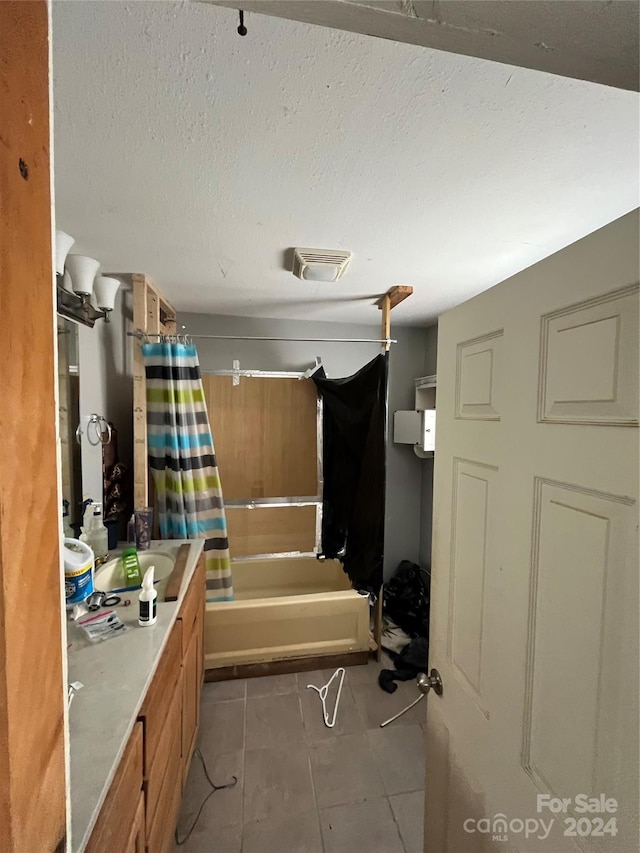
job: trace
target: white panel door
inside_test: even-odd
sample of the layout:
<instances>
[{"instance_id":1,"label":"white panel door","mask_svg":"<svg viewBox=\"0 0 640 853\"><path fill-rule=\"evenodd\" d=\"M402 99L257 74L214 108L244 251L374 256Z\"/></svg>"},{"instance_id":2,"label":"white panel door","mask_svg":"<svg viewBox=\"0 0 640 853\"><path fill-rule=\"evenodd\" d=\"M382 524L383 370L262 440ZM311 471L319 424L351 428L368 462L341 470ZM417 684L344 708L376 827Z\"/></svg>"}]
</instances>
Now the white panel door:
<instances>
[{"instance_id":1,"label":"white panel door","mask_svg":"<svg viewBox=\"0 0 640 853\"><path fill-rule=\"evenodd\" d=\"M428 697L425 849L429 853L609 851L636 853L638 844L638 224L637 211L442 316L439 321L437 435L435 462L430 664L439 670L445 689Z\"/></svg>"}]
</instances>

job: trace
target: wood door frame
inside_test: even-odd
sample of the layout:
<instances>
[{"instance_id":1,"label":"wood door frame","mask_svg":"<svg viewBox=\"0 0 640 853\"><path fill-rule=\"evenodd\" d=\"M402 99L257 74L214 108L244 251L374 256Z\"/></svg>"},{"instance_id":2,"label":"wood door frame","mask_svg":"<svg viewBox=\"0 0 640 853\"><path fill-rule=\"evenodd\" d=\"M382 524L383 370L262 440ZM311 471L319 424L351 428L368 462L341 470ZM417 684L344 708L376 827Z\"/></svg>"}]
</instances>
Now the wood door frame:
<instances>
[{"instance_id":1,"label":"wood door frame","mask_svg":"<svg viewBox=\"0 0 640 853\"><path fill-rule=\"evenodd\" d=\"M63 587L60 550L61 521L56 386L56 317L52 243L49 56L50 10L46 0L26 2L0 2L0 113L3 117L0 151L0 318L0 381L5 402L0 408L0 780L0 849L18 853L61 853L68 848L65 739L67 708L64 683L66 675Z\"/></svg>"},{"instance_id":2,"label":"wood door frame","mask_svg":"<svg viewBox=\"0 0 640 853\"><path fill-rule=\"evenodd\" d=\"M155 286L150 277L141 273L132 273L131 277L133 297L133 317L134 333L137 337L133 342L133 441L134 509L155 504L155 498L148 460L146 379L145 368L141 347L146 335L150 335L157 342L161 334L173 336L176 332L176 311ZM154 526L157 534L157 513L154 513Z\"/></svg>"}]
</instances>

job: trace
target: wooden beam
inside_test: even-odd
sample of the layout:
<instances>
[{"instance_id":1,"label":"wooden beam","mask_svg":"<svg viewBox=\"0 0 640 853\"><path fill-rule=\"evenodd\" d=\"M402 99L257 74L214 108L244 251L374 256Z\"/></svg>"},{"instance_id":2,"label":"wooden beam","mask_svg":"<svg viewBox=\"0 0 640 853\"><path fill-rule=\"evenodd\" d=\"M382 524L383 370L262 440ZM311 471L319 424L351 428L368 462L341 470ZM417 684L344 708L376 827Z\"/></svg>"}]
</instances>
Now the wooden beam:
<instances>
[{"instance_id":1,"label":"wooden beam","mask_svg":"<svg viewBox=\"0 0 640 853\"><path fill-rule=\"evenodd\" d=\"M144 507L148 505L149 494L148 483L148 457L146 416L147 412L145 367L141 349L141 343L137 338L133 338L133 450L134 478L134 507ZM148 314L147 301L147 287L146 276L139 274L132 274L133 298L133 319L134 329L146 331Z\"/></svg>"},{"instance_id":2,"label":"wooden beam","mask_svg":"<svg viewBox=\"0 0 640 853\"><path fill-rule=\"evenodd\" d=\"M389 289L386 294L379 298L376 304L382 309L384 308L384 302L385 298L389 298L389 308L392 309L407 298L413 294L413 286L398 285Z\"/></svg>"},{"instance_id":3,"label":"wooden beam","mask_svg":"<svg viewBox=\"0 0 640 853\"><path fill-rule=\"evenodd\" d=\"M387 342L384 346L384 351L388 352L390 348L389 340L391 335L391 310L401 302L413 294L413 286L398 285L391 288L377 300L376 304L382 310L381 338ZM383 587L381 586L378 594L378 598L374 607L373 632L373 638L376 644L376 658L380 662L382 653L383 613Z\"/></svg>"},{"instance_id":4,"label":"wooden beam","mask_svg":"<svg viewBox=\"0 0 640 853\"><path fill-rule=\"evenodd\" d=\"M0 407L0 850L15 853L62 853L66 850L65 737L66 689L63 674L63 610L60 544L60 495L57 476L55 370L55 310L50 183L49 64L49 30L47 2L0 2L0 113L2 117L0 163L0 375L3 403Z\"/></svg>"},{"instance_id":5,"label":"wooden beam","mask_svg":"<svg viewBox=\"0 0 640 853\"><path fill-rule=\"evenodd\" d=\"M155 491L151 481L148 460L146 385L145 367L141 349L141 341L134 339L133 375L134 385L133 401L134 411L133 453L134 465L134 507L155 506ZM174 308L160 293L149 276L139 273L131 274L133 293L133 321L134 329L147 333L156 341L159 334L176 334L176 313ZM154 513L153 528L153 535L155 539L159 534L157 513Z\"/></svg>"},{"instance_id":6,"label":"wooden beam","mask_svg":"<svg viewBox=\"0 0 640 853\"><path fill-rule=\"evenodd\" d=\"M381 339L387 341L384 345L384 350L389 352L390 346L389 342L390 335L391 309L390 298L388 294L386 294L380 299L378 304L382 311L381 335Z\"/></svg>"}]
</instances>

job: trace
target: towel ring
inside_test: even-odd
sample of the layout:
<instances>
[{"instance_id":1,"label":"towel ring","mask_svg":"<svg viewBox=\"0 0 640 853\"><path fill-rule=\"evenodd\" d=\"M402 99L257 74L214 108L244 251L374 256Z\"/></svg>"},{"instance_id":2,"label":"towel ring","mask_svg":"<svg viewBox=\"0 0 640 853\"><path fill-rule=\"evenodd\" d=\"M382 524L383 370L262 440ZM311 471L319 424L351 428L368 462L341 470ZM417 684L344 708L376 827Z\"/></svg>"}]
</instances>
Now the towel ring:
<instances>
[{"instance_id":1,"label":"towel ring","mask_svg":"<svg viewBox=\"0 0 640 853\"><path fill-rule=\"evenodd\" d=\"M92 446L107 445L111 443L112 435L112 429L109 423L103 416L93 412L88 418L87 431L87 439ZM94 440L92 441L92 432Z\"/></svg>"}]
</instances>

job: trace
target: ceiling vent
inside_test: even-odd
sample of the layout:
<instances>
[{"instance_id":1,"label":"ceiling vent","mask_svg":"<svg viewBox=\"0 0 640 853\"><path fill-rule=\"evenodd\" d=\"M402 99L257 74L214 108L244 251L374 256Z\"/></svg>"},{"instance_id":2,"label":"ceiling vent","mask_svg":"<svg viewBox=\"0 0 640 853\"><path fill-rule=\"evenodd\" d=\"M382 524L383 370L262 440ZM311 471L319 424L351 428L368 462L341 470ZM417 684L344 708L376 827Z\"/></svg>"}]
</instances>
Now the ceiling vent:
<instances>
[{"instance_id":1,"label":"ceiling vent","mask_svg":"<svg viewBox=\"0 0 640 853\"><path fill-rule=\"evenodd\" d=\"M294 275L303 280L308 281L334 282L342 277L352 257L352 253L336 250L331 250L304 248L294 248L293 267L292 271Z\"/></svg>"}]
</instances>

